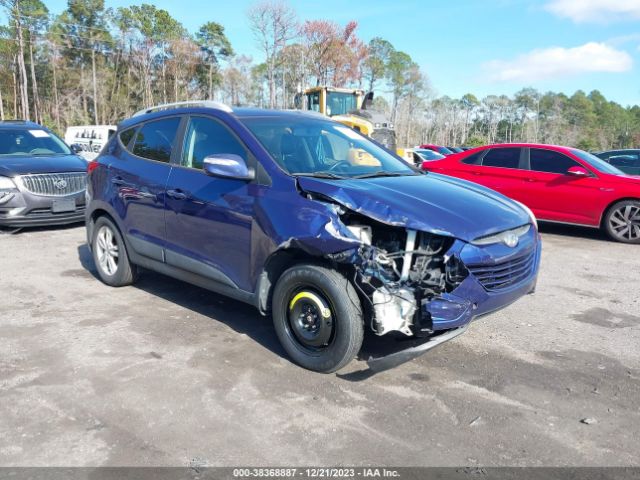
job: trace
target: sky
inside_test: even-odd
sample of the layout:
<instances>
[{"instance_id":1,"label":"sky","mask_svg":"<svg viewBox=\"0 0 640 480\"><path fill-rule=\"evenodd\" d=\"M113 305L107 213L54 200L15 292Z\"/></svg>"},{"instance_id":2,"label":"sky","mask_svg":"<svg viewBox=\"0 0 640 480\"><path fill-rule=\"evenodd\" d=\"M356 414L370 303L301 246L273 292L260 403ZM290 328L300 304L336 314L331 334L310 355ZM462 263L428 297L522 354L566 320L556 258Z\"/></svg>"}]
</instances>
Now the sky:
<instances>
[{"instance_id":1,"label":"sky","mask_svg":"<svg viewBox=\"0 0 640 480\"><path fill-rule=\"evenodd\" d=\"M396 49L408 53L427 75L435 95L458 97L471 92L480 98L490 94L512 94L524 87L533 87L541 91L563 92L570 95L579 89L588 93L596 88L607 98L626 106L640 104L640 0L370 0L363 2L344 0L290 0L289 4L295 9L301 20L330 19L343 25L352 19L358 22L358 36L366 42L377 35L391 42ZM256 0L146 0L160 8L164 8L193 34L206 20L221 23L236 53L250 55L256 63L263 60L249 26L246 13ZM66 0L43 0L54 15L66 8ZM107 8L144 3L140 1L106 0Z\"/></svg>"}]
</instances>

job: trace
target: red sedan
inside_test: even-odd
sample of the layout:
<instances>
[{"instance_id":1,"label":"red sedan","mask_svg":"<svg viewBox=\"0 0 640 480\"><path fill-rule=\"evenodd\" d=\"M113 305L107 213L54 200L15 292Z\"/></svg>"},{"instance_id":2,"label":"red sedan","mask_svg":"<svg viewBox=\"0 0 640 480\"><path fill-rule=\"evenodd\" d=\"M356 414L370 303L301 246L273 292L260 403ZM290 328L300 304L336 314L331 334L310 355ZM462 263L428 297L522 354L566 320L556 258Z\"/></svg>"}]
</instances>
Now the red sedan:
<instances>
[{"instance_id":1,"label":"red sedan","mask_svg":"<svg viewBox=\"0 0 640 480\"><path fill-rule=\"evenodd\" d=\"M444 159L422 163L422 169L464 179L489 187L528 206L540 220L602 228L613 239L621 242L640 244L640 176L630 176L591 154L578 149L560 146L536 144L504 144L484 146L449 156Z\"/></svg>"}]
</instances>

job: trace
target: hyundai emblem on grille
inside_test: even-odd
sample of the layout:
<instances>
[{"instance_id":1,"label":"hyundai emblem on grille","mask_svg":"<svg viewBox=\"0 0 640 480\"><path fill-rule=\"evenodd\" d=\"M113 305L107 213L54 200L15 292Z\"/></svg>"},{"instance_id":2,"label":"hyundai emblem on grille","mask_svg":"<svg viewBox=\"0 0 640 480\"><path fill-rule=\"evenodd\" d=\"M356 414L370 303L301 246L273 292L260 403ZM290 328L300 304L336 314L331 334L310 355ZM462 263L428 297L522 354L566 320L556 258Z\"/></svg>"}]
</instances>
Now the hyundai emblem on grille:
<instances>
[{"instance_id":1,"label":"hyundai emblem on grille","mask_svg":"<svg viewBox=\"0 0 640 480\"><path fill-rule=\"evenodd\" d=\"M518 236L514 233L510 232L504 236L503 241L505 245L511 248L515 248L518 245L519 241Z\"/></svg>"}]
</instances>

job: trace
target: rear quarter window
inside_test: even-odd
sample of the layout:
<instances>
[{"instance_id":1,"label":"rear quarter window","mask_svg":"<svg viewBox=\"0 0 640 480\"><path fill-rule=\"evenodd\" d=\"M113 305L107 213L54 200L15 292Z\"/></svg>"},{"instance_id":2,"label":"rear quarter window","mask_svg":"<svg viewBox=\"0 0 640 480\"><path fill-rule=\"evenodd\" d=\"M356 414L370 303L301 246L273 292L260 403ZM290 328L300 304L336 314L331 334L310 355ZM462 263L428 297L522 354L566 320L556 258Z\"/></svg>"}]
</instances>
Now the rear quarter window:
<instances>
[{"instance_id":1,"label":"rear quarter window","mask_svg":"<svg viewBox=\"0 0 640 480\"><path fill-rule=\"evenodd\" d=\"M136 127L135 127L122 131L119 135L120 140L122 144L126 147L128 147L136 131Z\"/></svg>"},{"instance_id":2,"label":"rear quarter window","mask_svg":"<svg viewBox=\"0 0 640 480\"><path fill-rule=\"evenodd\" d=\"M473 154L462 159L462 163L472 165L480 165L482 161L482 157L485 152L486 151L481 151Z\"/></svg>"},{"instance_id":3,"label":"rear quarter window","mask_svg":"<svg viewBox=\"0 0 640 480\"><path fill-rule=\"evenodd\" d=\"M519 148L493 148L483 157L482 162L483 167L484 166L518 169L519 167L520 155L521 149Z\"/></svg>"}]
</instances>

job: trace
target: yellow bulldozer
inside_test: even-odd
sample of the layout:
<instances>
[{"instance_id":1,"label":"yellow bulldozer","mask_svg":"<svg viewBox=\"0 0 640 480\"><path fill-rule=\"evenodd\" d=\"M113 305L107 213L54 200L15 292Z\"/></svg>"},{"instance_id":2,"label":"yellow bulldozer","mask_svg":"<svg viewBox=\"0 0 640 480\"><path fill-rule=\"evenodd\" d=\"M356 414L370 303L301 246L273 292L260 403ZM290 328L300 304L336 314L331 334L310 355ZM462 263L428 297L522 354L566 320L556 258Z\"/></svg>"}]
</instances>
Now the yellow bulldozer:
<instances>
[{"instance_id":1,"label":"yellow bulldozer","mask_svg":"<svg viewBox=\"0 0 640 480\"><path fill-rule=\"evenodd\" d=\"M396 152L396 138L394 126L382 112L372 109L373 91L366 94L363 90L357 89L338 88L325 86L319 86L306 89L295 97L296 108L306 110L319 112L368 136L392 152Z\"/></svg>"}]
</instances>

